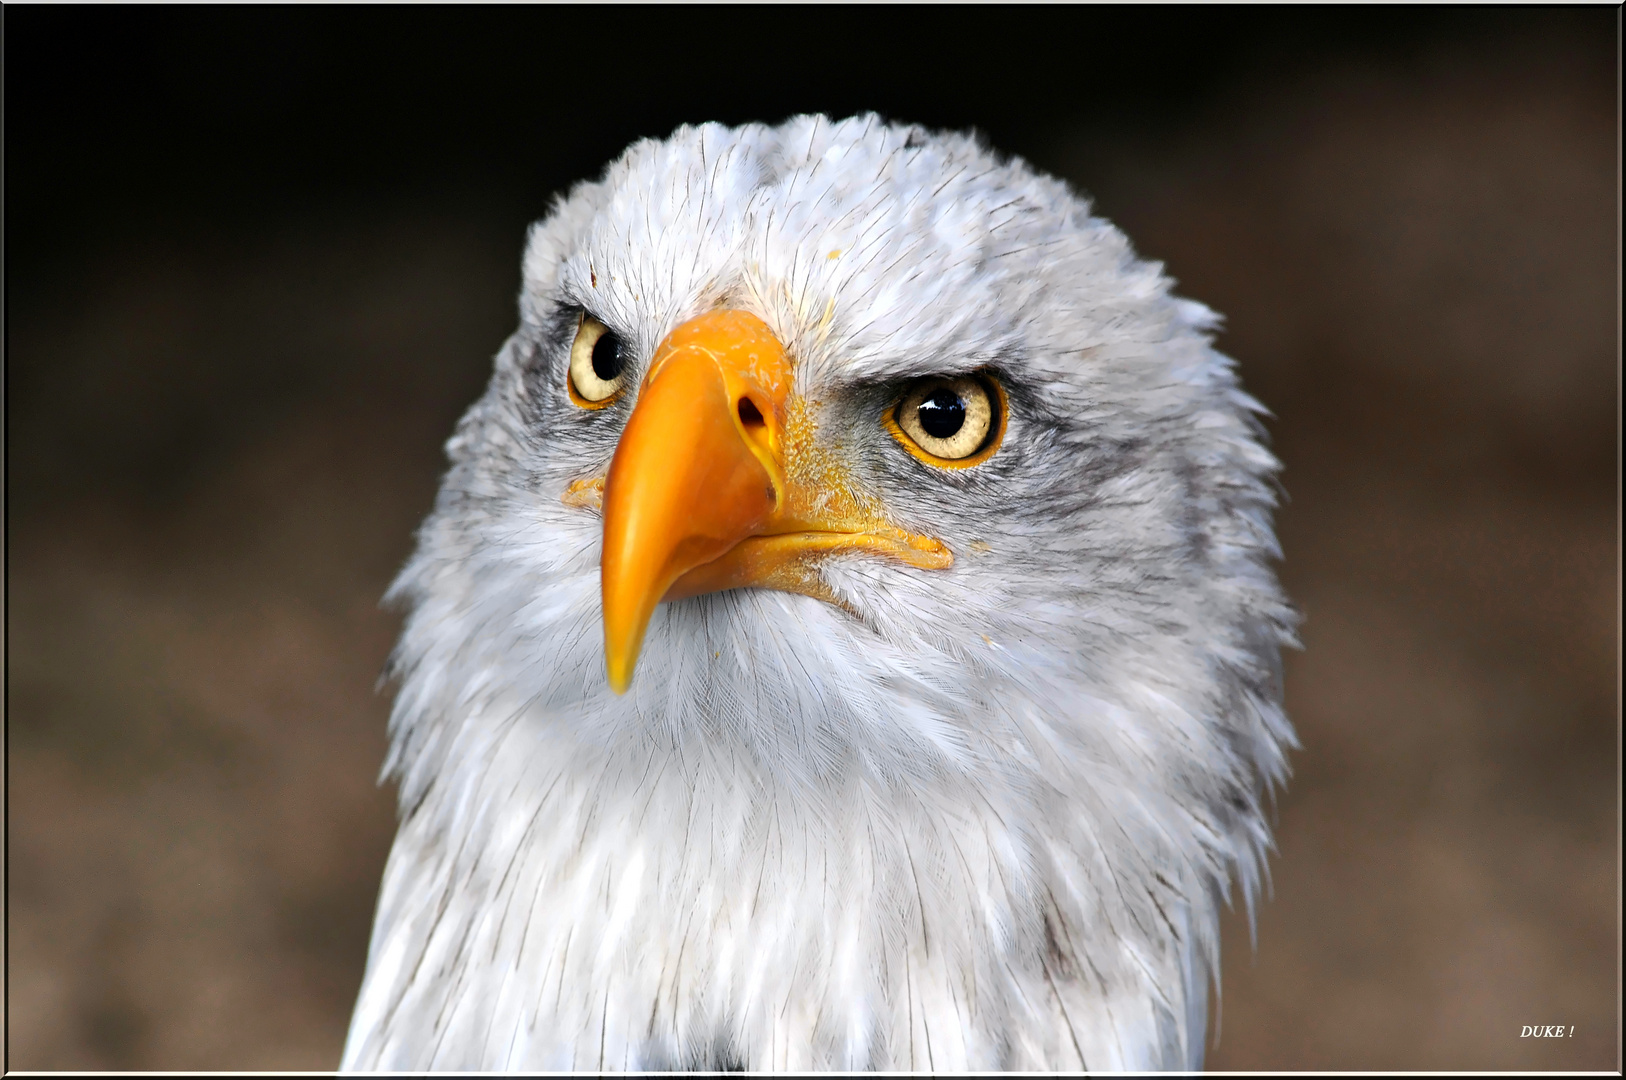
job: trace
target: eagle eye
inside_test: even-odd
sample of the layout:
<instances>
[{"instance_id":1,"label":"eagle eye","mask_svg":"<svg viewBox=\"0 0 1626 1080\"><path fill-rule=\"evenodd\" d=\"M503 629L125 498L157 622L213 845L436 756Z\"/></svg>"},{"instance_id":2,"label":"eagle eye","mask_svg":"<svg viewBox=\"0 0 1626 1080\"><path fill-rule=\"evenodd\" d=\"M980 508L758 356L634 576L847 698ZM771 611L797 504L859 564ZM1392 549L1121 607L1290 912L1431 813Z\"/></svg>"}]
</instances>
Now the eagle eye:
<instances>
[{"instance_id":1,"label":"eagle eye","mask_svg":"<svg viewBox=\"0 0 1626 1080\"><path fill-rule=\"evenodd\" d=\"M963 468L985 461L997 448L1004 432L1005 400L1001 386L987 373L949 378L929 377L913 383L886 415L886 425L896 439L919 459L940 467Z\"/></svg>"},{"instance_id":2,"label":"eagle eye","mask_svg":"<svg viewBox=\"0 0 1626 1080\"><path fill-rule=\"evenodd\" d=\"M600 321L584 313L581 317L576 335L571 348L568 381L569 396L576 405L586 408L602 408L612 403L623 389L626 364L625 346L620 338Z\"/></svg>"}]
</instances>

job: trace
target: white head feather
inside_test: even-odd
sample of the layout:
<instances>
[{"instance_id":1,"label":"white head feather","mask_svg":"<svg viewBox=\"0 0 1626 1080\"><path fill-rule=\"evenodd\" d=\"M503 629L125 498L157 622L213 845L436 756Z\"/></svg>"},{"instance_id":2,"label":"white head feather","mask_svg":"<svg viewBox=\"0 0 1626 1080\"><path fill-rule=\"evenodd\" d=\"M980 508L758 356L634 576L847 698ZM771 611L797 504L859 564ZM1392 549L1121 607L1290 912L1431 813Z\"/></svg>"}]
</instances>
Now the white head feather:
<instances>
[{"instance_id":1,"label":"white head feather","mask_svg":"<svg viewBox=\"0 0 1626 1080\"><path fill-rule=\"evenodd\" d=\"M1170 293L1168 280L1066 186L961 137L864 118L799 117L777 127L705 125L634 145L598 182L580 184L530 233L519 329L498 354L492 382L447 443L452 467L392 597L406 606L387 774L399 780L402 816L344 1061L345 1068L1133 1068L1201 1065L1208 983L1217 973L1219 907L1237 879L1251 905L1270 838L1261 802L1286 771L1279 656L1294 619L1271 570L1274 462L1228 360L1210 346L1215 315ZM674 326L720 305L760 317L795 357L795 391L816 417L817 437L903 527L941 539L956 556L952 568L926 571L861 554L828 559L819 571L846 609L806 596L746 588L660 605L651 623L631 691L617 697L605 682L599 591L600 517L560 501L571 482L604 473L632 405L582 411L563 392L574 312L585 309L621 336L640 365ZM903 379L994 368L1010 393L1009 428L998 453L976 469L935 470L905 453L876 420Z\"/></svg>"}]
</instances>

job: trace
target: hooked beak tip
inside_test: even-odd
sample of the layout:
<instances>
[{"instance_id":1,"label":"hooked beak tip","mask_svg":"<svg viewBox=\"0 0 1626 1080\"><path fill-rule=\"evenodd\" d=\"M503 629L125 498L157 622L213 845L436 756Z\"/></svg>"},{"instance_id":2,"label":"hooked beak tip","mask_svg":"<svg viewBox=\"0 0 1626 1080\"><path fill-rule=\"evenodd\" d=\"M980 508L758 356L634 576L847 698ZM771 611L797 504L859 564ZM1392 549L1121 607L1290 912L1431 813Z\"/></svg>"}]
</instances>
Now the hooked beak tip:
<instances>
[{"instance_id":1,"label":"hooked beak tip","mask_svg":"<svg viewBox=\"0 0 1626 1080\"><path fill-rule=\"evenodd\" d=\"M648 619L647 614L636 633L629 633L627 627L612 623L606 626L605 666L608 683L615 695L622 695L630 688L640 655L642 642Z\"/></svg>"}]
</instances>

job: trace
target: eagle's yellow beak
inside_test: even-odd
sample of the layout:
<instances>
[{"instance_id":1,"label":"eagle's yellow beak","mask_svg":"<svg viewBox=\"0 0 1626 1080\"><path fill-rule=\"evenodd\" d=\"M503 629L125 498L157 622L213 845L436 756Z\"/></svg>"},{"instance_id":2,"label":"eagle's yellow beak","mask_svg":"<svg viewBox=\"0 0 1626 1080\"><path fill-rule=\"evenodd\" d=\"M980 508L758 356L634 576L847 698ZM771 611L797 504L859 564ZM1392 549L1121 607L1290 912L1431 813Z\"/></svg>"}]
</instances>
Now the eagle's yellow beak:
<instances>
[{"instance_id":1,"label":"eagle's yellow beak","mask_svg":"<svg viewBox=\"0 0 1626 1080\"><path fill-rule=\"evenodd\" d=\"M886 523L874 501L857 496L840 468L808 452L810 424L792 425L791 365L783 346L760 319L743 311L718 309L679 326L658 346L603 485L602 597L607 669L611 687L619 694L629 687L646 629L657 603L740 586L768 587L834 600L812 567L820 554L862 548L922 567L943 568L953 559L941 541L909 534Z\"/></svg>"}]
</instances>

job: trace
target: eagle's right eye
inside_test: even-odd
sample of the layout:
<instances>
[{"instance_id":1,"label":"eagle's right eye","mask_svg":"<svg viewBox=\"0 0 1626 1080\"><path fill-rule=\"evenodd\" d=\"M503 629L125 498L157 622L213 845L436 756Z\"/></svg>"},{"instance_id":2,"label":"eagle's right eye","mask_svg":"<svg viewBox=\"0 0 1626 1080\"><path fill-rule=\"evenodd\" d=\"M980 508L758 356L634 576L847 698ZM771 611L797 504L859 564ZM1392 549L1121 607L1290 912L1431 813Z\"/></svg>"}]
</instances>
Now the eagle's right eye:
<instances>
[{"instance_id":1,"label":"eagle's right eye","mask_svg":"<svg viewBox=\"0 0 1626 1080\"><path fill-rule=\"evenodd\" d=\"M568 380L569 397L577 406L591 409L602 408L612 403L619 395L624 385L626 362L625 349L621 339L601 322L583 313L571 350Z\"/></svg>"}]
</instances>

